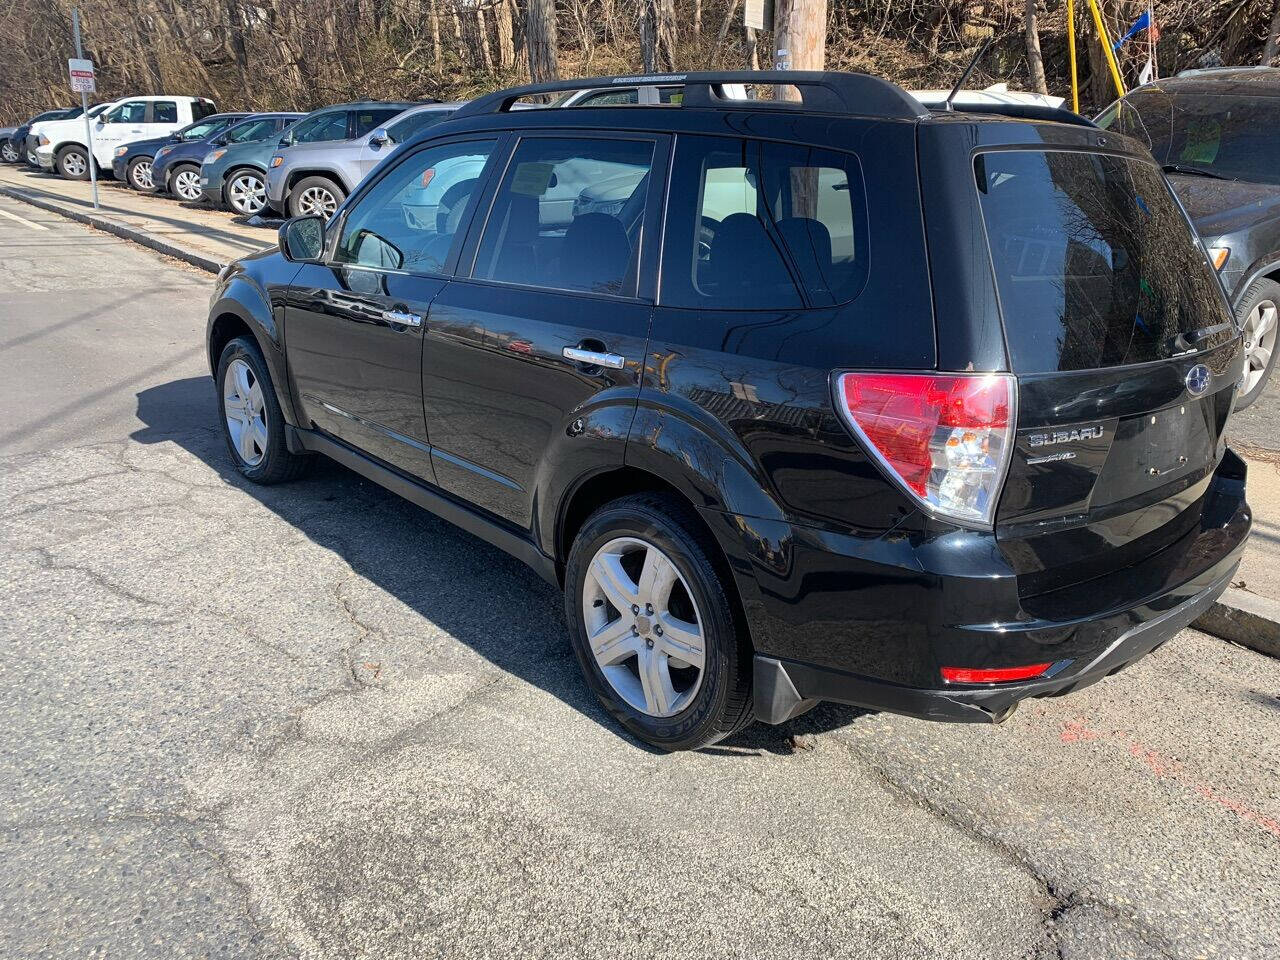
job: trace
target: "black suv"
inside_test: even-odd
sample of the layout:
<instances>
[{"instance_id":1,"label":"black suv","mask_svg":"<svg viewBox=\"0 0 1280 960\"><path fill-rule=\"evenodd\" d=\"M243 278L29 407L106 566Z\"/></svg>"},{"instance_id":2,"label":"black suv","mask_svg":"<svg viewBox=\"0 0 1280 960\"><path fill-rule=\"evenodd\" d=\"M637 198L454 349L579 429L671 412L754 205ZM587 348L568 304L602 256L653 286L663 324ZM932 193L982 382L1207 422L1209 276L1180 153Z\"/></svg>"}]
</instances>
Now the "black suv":
<instances>
[{"instance_id":1,"label":"black suv","mask_svg":"<svg viewBox=\"0 0 1280 960\"><path fill-rule=\"evenodd\" d=\"M777 724L826 699L940 720L1001 721L1026 697L1062 694L1122 669L1190 623L1229 583L1250 529L1243 463L1223 441L1242 367L1241 337L1204 252L1145 146L1062 112L1029 111L1035 118L931 111L893 84L863 75L726 73L639 78L684 87L679 104L512 109L531 95L638 82L633 76L521 87L477 99L382 162L330 219L296 218L280 228L280 249L249 257L223 271L212 298L207 341L230 452L243 475L265 484L296 476L309 453L323 453L515 555L564 588L570 636L588 683L619 722L645 741L671 750L709 744L756 718ZM726 99L726 84L790 84L803 99Z\"/></svg>"},{"instance_id":2,"label":"black suv","mask_svg":"<svg viewBox=\"0 0 1280 960\"><path fill-rule=\"evenodd\" d=\"M1137 88L1099 114L1097 125L1127 134L1146 144L1163 167L1209 251L1244 332L1246 363L1237 407L1247 407L1262 394L1275 366L1280 307L1280 69L1267 67L1236 67L1191 71Z\"/></svg>"}]
</instances>

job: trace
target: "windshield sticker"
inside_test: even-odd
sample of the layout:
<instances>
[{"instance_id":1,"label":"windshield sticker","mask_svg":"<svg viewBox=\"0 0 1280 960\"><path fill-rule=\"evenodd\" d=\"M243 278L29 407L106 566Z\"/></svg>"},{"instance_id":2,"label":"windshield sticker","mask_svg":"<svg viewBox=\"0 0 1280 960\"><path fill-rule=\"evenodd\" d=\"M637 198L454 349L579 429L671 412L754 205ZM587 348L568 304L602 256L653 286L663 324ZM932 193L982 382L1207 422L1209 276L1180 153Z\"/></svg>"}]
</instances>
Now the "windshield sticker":
<instances>
[{"instance_id":1,"label":"windshield sticker","mask_svg":"<svg viewBox=\"0 0 1280 960\"><path fill-rule=\"evenodd\" d=\"M1221 138L1221 125L1217 122L1208 118L1188 123L1186 141L1179 158L1181 162L1191 163L1212 164L1218 154Z\"/></svg>"}]
</instances>

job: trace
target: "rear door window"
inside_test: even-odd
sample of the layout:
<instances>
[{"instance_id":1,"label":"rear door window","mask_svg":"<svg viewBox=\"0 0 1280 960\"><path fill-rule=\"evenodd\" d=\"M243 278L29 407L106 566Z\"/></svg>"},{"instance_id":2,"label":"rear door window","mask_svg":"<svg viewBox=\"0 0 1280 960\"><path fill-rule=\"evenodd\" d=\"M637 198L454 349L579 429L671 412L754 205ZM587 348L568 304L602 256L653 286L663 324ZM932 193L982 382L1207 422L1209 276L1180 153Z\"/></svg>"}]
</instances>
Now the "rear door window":
<instances>
[{"instance_id":1,"label":"rear door window","mask_svg":"<svg viewBox=\"0 0 1280 960\"><path fill-rule=\"evenodd\" d=\"M664 305L716 309L783 309L841 304L856 297L866 280L867 252L865 205L862 176L856 158L850 154L802 146L722 138L681 137L671 189L661 300Z\"/></svg>"},{"instance_id":2,"label":"rear door window","mask_svg":"<svg viewBox=\"0 0 1280 960\"><path fill-rule=\"evenodd\" d=\"M517 145L495 200L478 249L474 276L508 283L627 296L635 295L641 232L654 147L651 140L526 138Z\"/></svg>"},{"instance_id":3,"label":"rear door window","mask_svg":"<svg viewBox=\"0 0 1280 960\"><path fill-rule=\"evenodd\" d=\"M155 101L151 103L152 117L150 122L155 123L163 123L170 124L178 122L178 112L177 103L173 101Z\"/></svg>"},{"instance_id":4,"label":"rear door window","mask_svg":"<svg viewBox=\"0 0 1280 960\"><path fill-rule=\"evenodd\" d=\"M975 174L997 283L1009 352L1014 369L1021 373L1079 370L1147 363L1218 346L1236 334L1217 281L1158 167L1137 159L1081 152L1023 150L985 153L975 157Z\"/></svg>"}]
</instances>

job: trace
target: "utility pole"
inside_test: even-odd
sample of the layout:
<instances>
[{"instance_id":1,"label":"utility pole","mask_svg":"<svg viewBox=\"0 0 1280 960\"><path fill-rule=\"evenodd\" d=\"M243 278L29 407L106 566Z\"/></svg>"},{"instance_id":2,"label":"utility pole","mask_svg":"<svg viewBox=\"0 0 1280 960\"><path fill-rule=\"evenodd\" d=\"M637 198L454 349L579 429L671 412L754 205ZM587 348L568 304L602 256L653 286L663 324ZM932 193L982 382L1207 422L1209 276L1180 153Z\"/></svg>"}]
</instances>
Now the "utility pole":
<instances>
[{"instance_id":1,"label":"utility pole","mask_svg":"<svg viewBox=\"0 0 1280 960\"><path fill-rule=\"evenodd\" d=\"M90 118L88 114L88 93L82 88L81 92L82 114L85 128L87 159L90 175L93 206L95 210L100 208L99 203L96 168L94 157L91 126ZM84 60L81 38L80 21L78 8L73 8L72 19L75 46L77 59Z\"/></svg>"},{"instance_id":2,"label":"utility pole","mask_svg":"<svg viewBox=\"0 0 1280 960\"><path fill-rule=\"evenodd\" d=\"M825 69L825 54L828 6L827 0L775 0L773 16L775 48L774 67L778 70L820 71ZM794 88L780 87L774 95L780 99L796 99L798 95Z\"/></svg>"}]
</instances>

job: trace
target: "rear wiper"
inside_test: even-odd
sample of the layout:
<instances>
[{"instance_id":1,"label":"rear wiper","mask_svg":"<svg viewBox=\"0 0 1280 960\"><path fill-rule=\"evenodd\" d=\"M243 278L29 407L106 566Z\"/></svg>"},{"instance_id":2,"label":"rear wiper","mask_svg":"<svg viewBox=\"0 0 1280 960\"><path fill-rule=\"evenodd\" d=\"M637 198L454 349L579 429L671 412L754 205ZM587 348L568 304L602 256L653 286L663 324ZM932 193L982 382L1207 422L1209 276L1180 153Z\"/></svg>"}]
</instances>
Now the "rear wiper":
<instances>
[{"instance_id":1,"label":"rear wiper","mask_svg":"<svg viewBox=\"0 0 1280 960\"><path fill-rule=\"evenodd\" d=\"M1235 181L1236 178L1230 177L1202 168L1173 163L1175 164L1162 164L1162 170L1167 173L1171 172L1190 175L1195 175L1207 177L1215 179Z\"/></svg>"}]
</instances>

